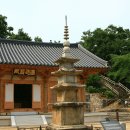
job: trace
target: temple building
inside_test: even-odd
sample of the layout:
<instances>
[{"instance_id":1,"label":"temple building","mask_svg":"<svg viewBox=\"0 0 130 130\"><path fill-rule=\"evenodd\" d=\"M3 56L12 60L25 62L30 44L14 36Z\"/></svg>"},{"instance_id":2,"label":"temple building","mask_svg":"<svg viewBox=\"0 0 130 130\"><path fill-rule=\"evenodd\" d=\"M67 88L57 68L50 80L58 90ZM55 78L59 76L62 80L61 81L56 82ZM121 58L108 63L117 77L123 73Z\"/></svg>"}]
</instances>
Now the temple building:
<instances>
[{"instance_id":1,"label":"temple building","mask_svg":"<svg viewBox=\"0 0 130 130\"><path fill-rule=\"evenodd\" d=\"M23 41L14 40L10 40L0 39L0 112L24 111L29 111L48 112L52 110L51 106L48 106L48 103L55 103L56 99L55 91L51 91L51 87L57 84L57 80L55 76L51 75L51 72L58 70L58 64L54 62L61 56L63 48L63 44L59 43L39 43ZM84 84L89 74L103 73L107 70L108 66L107 67L107 62L93 54L84 48L80 44L76 43L74 44L70 44L71 53L71 57L81 59L74 64L76 69L83 70L82 74L78 76L78 82L79 82ZM78 88L78 101L85 101L85 92L84 88Z\"/></svg>"}]
</instances>

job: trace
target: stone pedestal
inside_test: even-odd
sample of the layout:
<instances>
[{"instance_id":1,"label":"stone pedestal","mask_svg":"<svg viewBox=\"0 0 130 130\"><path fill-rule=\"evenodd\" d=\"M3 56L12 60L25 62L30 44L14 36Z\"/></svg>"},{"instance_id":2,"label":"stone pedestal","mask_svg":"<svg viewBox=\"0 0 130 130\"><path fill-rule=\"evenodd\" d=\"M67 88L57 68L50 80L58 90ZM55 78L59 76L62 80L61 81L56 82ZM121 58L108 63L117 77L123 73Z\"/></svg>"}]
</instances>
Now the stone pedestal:
<instances>
[{"instance_id":1,"label":"stone pedestal","mask_svg":"<svg viewBox=\"0 0 130 130\"><path fill-rule=\"evenodd\" d=\"M84 117L83 109L82 105L83 107L83 103L79 103L79 104L71 102L69 103L70 102L66 103L68 102L64 103L59 103L55 104L53 113L53 117L52 121L54 124L49 125L48 130L85 130L86 128L86 126L84 126L84 121L83 117Z\"/></svg>"}]
</instances>

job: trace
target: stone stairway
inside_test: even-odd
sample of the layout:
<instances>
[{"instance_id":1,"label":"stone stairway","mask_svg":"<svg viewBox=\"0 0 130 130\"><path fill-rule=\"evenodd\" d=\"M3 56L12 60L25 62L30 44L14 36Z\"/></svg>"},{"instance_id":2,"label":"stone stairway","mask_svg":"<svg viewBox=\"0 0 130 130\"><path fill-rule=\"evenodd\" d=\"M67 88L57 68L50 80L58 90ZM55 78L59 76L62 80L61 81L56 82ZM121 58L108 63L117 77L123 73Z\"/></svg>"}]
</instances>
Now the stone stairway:
<instances>
[{"instance_id":1,"label":"stone stairway","mask_svg":"<svg viewBox=\"0 0 130 130\"><path fill-rule=\"evenodd\" d=\"M123 98L127 98L130 94L130 91L127 87L120 83L117 83L109 78L102 75L100 76L101 78L101 82L104 86L108 88L112 91L119 97Z\"/></svg>"},{"instance_id":2,"label":"stone stairway","mask_svg":"<svg viewBox=\"0 0 130 130\"><path fill-rule=\"evenodd\" d=\"M37 115L39 114L35 115L37 114L33 115L32 115L28 113L27 112L25 116L25 113L18 113L20 114L16 113L18 114L11 115L11 125L15 127L18 126L46 126L47 124L47 123L46 119L44 115Z\"/></svg>"}]
</instances>

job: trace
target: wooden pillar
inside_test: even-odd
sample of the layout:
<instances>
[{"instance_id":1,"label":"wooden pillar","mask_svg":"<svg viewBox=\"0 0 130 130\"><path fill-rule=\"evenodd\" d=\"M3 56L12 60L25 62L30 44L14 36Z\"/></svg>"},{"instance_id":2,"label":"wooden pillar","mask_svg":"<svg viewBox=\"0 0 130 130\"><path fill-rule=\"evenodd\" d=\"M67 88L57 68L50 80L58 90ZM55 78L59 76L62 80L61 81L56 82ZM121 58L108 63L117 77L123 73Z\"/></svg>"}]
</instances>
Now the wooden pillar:
<instances>
[{"instance_id":1,"label":"wooden pillar","mask_svg":"<svg viewBox=\"0 0 130 130\"><path fill-rule=\"evenodd\" d=\"M42 111L47 112L47 107L48 97L46 96L48 96L47 92L48 94L47 86L47 82L45 76L43 79L43 96L44 100L43 98L44 104L44 108L43 106L44 110Z\"/></svg>"},{"instance_id":2,"label":"wooden pillar","mask_svg":"<svg viewBox=\"0 0 130 130\"><path fill-rule=\"evenodd\" d=\"M0 96L1 100L0 107L1 107L0 112L3 112L4 110L4 84L2 80L1 79L0 88Z\"/></svg>"},{"instance_id":3,"label":"wooden pillar","mask_svg":"<svg viewBox=\"0 0 130 130\"><path fill-rule=\"evenodd\" d=\"M1 79L0 79L0 112L2 111L2 100L1 99L2 99L2 93L1 93L1 88L3 87L1 86ZM1 78L1 77L0 77Z\"/></svg>"}]
</instances>

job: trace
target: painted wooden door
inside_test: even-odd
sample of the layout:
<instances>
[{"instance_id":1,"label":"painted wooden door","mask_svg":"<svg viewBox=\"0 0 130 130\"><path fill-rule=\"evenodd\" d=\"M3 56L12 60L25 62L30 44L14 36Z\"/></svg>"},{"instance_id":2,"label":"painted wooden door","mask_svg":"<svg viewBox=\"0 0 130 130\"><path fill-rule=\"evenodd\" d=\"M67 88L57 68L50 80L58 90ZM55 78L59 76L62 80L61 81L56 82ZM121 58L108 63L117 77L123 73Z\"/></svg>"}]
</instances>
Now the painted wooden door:
<instances>
[{"instance_id":1,"label":"painted wooden door","mask_svg":"<svg viewBox=\"0 0 130 130\"><path fill-rule=\"evenodd\" d=\"M33 84L33 89L32 102L32 108L41 108L41 85L37 84Z\"/></svg>"},{"instance_id":2,"label":"painted wooden door","mask_svg":"<svg viewBox=\"0 0 130 130\"><path fill-rule=\"evenodd\" d=\"M5 85L5 101L4 108L7 109L14 109L14 85L9 83L8 85L8 83L6 84Z\"/></svg>"}]
</instances>

